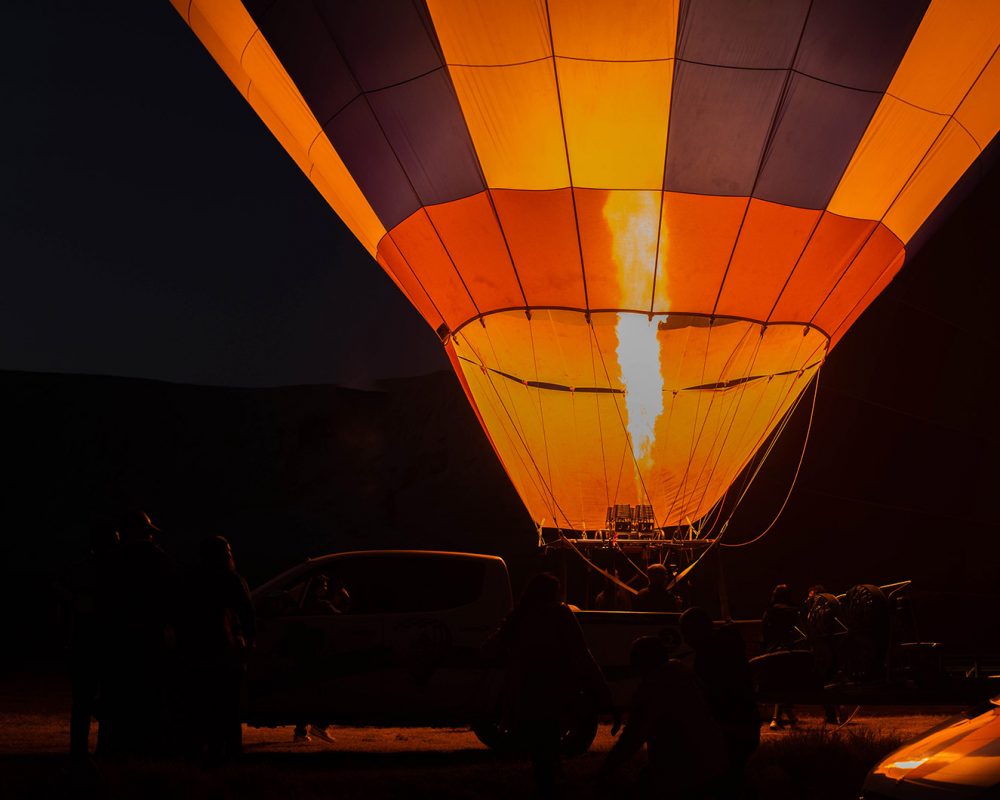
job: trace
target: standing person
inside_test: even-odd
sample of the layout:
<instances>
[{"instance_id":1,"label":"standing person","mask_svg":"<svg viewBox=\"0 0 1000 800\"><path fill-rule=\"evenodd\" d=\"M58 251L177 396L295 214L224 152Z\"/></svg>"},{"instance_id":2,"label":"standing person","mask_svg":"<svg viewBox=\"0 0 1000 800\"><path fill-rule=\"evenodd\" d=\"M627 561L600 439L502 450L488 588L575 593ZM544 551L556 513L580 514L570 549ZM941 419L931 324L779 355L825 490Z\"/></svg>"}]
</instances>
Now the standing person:
<instances>
[{"instance_id":1,"label":"standing person","mask_svg":"<svg viewBox=\"0 0 1000 800\"><path fill-rule=\"evenodd\" d=\"M709 708L722 729L728 753L728 770L722 781L721 797L739 798L745 790L744 772L747 762L760 744L760 716L754 693L752 674L746 654L745 645L737 627L730 622L716 629L707 613L701 607L692 607L682 614L680 622L683 639L694 651L694 671L705 687Z\"/></svg>"},{"instance_id":2,"label":"standing person","mask_svg":"<svg viewBox=\"0 0 1000 800\"><path fill-rule=\"evenodd\" d=\"M242 753L241 697L247 658L253 646L256 628L255 614L247 583L237 571L229 541L225 537L215 536L204 540L201 549L201 566L194 579L190 590L185 641L192 681L190 689L198 755L209 763L218 763Z\"/></svg>"},{"instance_id":3,"label":"standing person","mask_svg":"<svg viewBox=\"0 0 1000 800\"><path fill-rule=\"evenodd\" d=\"M70 741L70 754L75 758L86 758L89 754L89 738L92 717L96 715L99 690L102 653L101 619L99 611L102 593L105 589L107 563L113 556L119 542L119 534L111 524L95 524L90 531L90 547L85 557L71 566L58 582L62 611L68 630L68 651L71 692Z\"/></svg>"},{"instance_id":4,"label":"standing person","mask_svg":"<svg viewBox=\"0 0 1000 800\"><path fill-rule=\"evenodd\" d=\"M176 576L173 562L154 540L154 533L160 531L143 511L131 511L120 517L116 527L121 541L107 560L99 603L102 634L102 665L100 671L101 716L98 732L98 755L161 755L169 743L170 721L168 698L171 659L174 651L177 610Z\"/></svg>"},{"instance_id":5,"label":"standing person","mask_svg":"<svg viewBox=\"0 0 1000 800\"><path fill-rule=\"evenodd\" d=\"M705 797L725 772L727 761L726 749L720 726L711 713L703 689L693 671L680 661L670 659L667 644L660 637L640 637L633 642L630 653L630 662L641 681L631 700L625 728L609 753L599 775L599 783L608 789L616 771L646 744L648 761L640 779L643 797L668 797L687 800Z\"/></svg>"},{"instance_id":6,"label":"standing person","mask_svg":"<svg viewBox=\"0 0 1000 800\"><path fill-rule=\"evenodd\" d=\"M515 608L483 646L483 655L489 659L505 659L506 677L501 702L501 724L530 756L536 785L544 795L552 794L557 774L562 731L583 712L594 711L602 705L611 707L611 695L602 673L589 651L578 623L568 606L560 600L561 587L557 578L549 573L539 573L530 580Z\"/></svg>"},{"instance_id":7,"label":"standing person","mask_svg":"<svg viewBox=\"0 0 1000 800\"><path fill-rule=\"evenodd\" d=\"M773 590L770 602L761 617L763 653L769 653L789 648L798 637L796 625L798 618L798 608L792 604L789 587L785 584L778 584ZM789 724L795 725L797 721L792 705L787 704L775 704L769 728L774 731L783 727L783 716L787 717Z\"/></svg>"},{"instance_id":8,"label":"standing person","mask_svg":"<svg viewBox=\"0 0 1000 800\"><path fill-rule=\"evenodd\" d=\"M807 636L808 645L813 654L814 664L817 678L825 684L833 678L837 670L837 655L834 643L834 635L837 628L836 618L840 607L839 601L834 595L828 594L821 583L811 586L800 612L800 623ZM823 706L826 723L832 725L839 724L839 707L831 703Z\"/></svg>"},{"instance_id":9,"label":"standing person","mask_svg":"<svg viewBox=\"0 0 1000 800\"><path fill-rule=\"evenodd\" d=\"M677 612L679 605L677 596L668 588L669 574L664 564L654 563L647 568L648 587L641 590L632 598L632 610L648 612Z\"/></svg>"},{"instance_id":10,"label":"standing person","mask_svg":"<svg viewBox=\"0 0 1000 800\"><path fill-rule=\"evenodd\" d=\"M305 616L318 616L337 615L343 613L331 599L329 578L322 574L314 577L308 587L306 596L302 605L300 613ZM293 742L309 742L313 736L329 743L336 741L329 731L329 725L323 722L300 722L295 726L293 734ZM343 597L350 599L340 580L337 590L332 596L343 601Z\"/></svg>"}]
</instances>

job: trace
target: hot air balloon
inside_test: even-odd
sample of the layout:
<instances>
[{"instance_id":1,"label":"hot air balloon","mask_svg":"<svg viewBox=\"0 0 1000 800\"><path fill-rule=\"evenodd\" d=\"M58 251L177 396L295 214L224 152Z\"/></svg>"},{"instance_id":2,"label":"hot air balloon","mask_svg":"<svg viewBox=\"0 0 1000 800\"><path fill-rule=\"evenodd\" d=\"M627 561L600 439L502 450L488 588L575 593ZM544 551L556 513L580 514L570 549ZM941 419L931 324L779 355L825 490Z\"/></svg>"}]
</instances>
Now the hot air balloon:
<instances>
[{"instance_id":1,"label":"hot air balloon","mask_svg":"<svg viewBox=\"0 0 1000 800\"><path fill-rule=\"evenodd\" d=\"M789 413L838 341L905 263L908 242L996 134L1000 121L1000 5L994 0L605 0L316 0L172 0L177 9L296 163L438 335L497 455L536 523L563 528L601 530L615 506L645 506L658 529L704 519Z\"/></svg>"}]
</instances>

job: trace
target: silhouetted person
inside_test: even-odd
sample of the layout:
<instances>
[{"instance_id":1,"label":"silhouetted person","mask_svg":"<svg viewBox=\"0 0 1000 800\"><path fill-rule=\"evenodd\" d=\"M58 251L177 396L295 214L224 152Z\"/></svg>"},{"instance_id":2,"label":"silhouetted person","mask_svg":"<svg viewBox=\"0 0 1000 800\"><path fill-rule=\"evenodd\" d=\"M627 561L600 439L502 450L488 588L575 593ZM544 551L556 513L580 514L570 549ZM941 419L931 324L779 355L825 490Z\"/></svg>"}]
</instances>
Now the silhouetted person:
<instances>
[{"instance_id":1,"label":"silhouetted person","mask_svg":"<svg viewBox=\"0 0 1000 800\"><path fill-rule=\"evenodd\" d=\"M156 528L144 512L134 511L121 516L117 525L120 543L108 560L99 603L104 644L100 682L100 722L98 734L98 755L161 755L169 743L171 733L168 694L175 637L177 595L173 562L153 540Z\"/></svg>"},{"instance_id":2,"label":"silhouetted person","mask_svg":"<svg viewBox=\"0 0 1000 800\"><path fill-rule=\"evenodd\" d=\"M679 606L677 596L667 588L669 578L669 574L665 566L657 563L649 566L647 570L648 587L639 591L632 599L632 610L648 612L676 612Z\"/></svg>"},{"instance_id":3,"label":"silhouetted person","mask_svg":"<svg viewBox=\"0 0 1000 800\"><path fill-rule=\"evenodd\" d=\"M701 684L691 669L680 661L670 659L667 644L659 637L642 637L633 641L629 659L641 681L630 702L627 722L621 735L610 751L602 768L599 780L605 787L618 769L646 744L648 760L640 780L643 796L687 799L705 797L726 772L727 752L721 729L710 710Z\"/></svg>"},{"instance_id":4,"label":"silhouetted person","mask_svg":"<svg viewBox=\"0 0 1000 800\"><path fill-rule=\"evenodd\" d=\"M798 619L799 610L792 602L789 587L785 584L779 584L773 590L770 602L762 616L762 638L763 652L770 653L789 648L799 638L796 626ZM775 704L769 727L774 731L783 727L783 715L793 725L797 722L792 705L787 704Z\"/></svg>"},{"instance_id":5,"label":"silhouetted person","mask_svg":"<svg viewBox=\"0 0 1000 800\"><path fill-rule=\"evenodd\" d=\"M246 581L237 573L229 541L220 535L204 540L201 549L201 565L191 585L185 643L193 676L192 695L197 751L206 762L215 763L239 755L242 751L241 699L247 659L253 646L256 628L254 609Z\"/></svg>"},{"instance_id":6,"label":"silhouetted person","mask_svg":"<svg viewBox=\"0 0 1000 800\"><path fill-rule=\"evenodd\" d=\"M837 670L836 651L833 638L838 628L835 617L840 604L835 596L828 594L821 583L811 586L800 612L800 625L806 633L809 647L813 654L816 675L824 684L834 678ZM839 723L839 708L831 703L823 706L826 723L835 725Z\"/></svg>"},{"instance_id":7,"label":"silhouetted person","mask_svg":"<svg viewBox=\"0 0 1000 800\"><path fill-rule=\"evenodd\" d=\"M516 607L483 646L483 654L487 659L501 658L506 660L506 677L501 700L501 725L531 757L536 785L544 793L551 793L557 772L562 731L574 720L603 706L611 707L611 696L603 675L588 649L579 625L569 607L560 601L561 589L558 579L549 573L539 573L529 581Z\"/></svg>"},{"instance_id":8,"label":"silhouetted person","mask_svg":"<svg viewBox=\"0 0 1000 800\"><path fill-rule=\"evenodd\" d=\"M745 765L760 743L760 717L754 693L752 675L746 654L745 645L737 627L731 623L715 628L708 614L701 607L692 607L682 614L680 622L681 632L685 641L694 651L694 670L705 686L709 707L720 726L727 746L729 768L723 780L721 797L739 797L743 789Z\"/></svg>"},{"instance_id":9,"label":"silhouetted person","mask_svg":"<svg viewBox=\"0 0 1000 800\"><path fill-rule=\"evenodd\" d=\"M337 615L343 612L332 602L328 577L324 575L316 575L310 583L300 611L303 616L316 616ZM328 742L334 741L326 723L300 723L295 726L293 740L299 742L307 742L314 736ZM338 584L338 592L334 596L340 598L349 597L341 584Z\"/></svg>"},{"instance_id":10,"label":"silhouetted person","mask_svg":"<svg viewBox=\"0 0 1000 800\"><path fill-rule=\"evenodd\" d=\"M71 566L59 581L61 607L68 630L68 661L72 697L70 727L70 755L85 758L89 754L89 737L92 717L96 715L99 692L103 644L100 613L101 595L105 588L107 566L119 542L119 534L111 524L95 524L90 531L90 546L85 557Z\"/></svg>"}]
</instances>

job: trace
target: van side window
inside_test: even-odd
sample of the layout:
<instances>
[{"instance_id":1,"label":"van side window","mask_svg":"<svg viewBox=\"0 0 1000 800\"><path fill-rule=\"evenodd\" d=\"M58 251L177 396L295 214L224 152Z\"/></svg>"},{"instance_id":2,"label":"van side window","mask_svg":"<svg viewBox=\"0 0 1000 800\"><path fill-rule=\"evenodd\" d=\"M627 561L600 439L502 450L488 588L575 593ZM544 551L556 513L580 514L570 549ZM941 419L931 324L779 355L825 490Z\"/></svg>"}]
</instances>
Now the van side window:
<instances>
[{"instance_id":1,"label":"van side window","mask_svg":"<svg viewBox=\"0 0 1000 800\"><path fill-rule=\"evenodd\" d=\"M357 614L388 613L428 613L455 608L476 602L481 595L487 565L475 559L393 556L349 556L336 562L336 574L350 598L350 613Z\"/></svg>"}]
</instances>

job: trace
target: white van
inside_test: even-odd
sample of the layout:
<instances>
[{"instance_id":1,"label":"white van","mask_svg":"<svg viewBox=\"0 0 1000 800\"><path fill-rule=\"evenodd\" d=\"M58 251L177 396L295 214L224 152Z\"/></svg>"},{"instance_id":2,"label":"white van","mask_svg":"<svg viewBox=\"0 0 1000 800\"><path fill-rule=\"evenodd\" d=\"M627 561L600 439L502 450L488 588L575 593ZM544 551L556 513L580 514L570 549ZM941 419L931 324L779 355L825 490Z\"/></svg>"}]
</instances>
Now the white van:
<instances>
[{"instance_id":1,"label":"white van","mask_svg":"<svg viewBox=\"0 0 1000 800\"><path fill-rule=\"evenodd\" d=\"M259 587L252 593L258 615L257 643L248 668L247 722L260 727L304 722L428 726L470 725L490 747L503 744L496 725L503 671L480 660L479 648L513 608L507 565L498 557L463 553L405 550L346 552L308 560ZM679 648L679 613L582 611L576 614L590 649L610 684L616 707L626 707L635 685L628 663L631 642L640 635L657 635ZM338 613L334 608L309 606L312 584L324 580L335 590L342 586L350 598L350 606ZM578 729L564 732L565 751L585 751L596 733L597 713L578 724Z\"/></svg>"}]
</instances>

